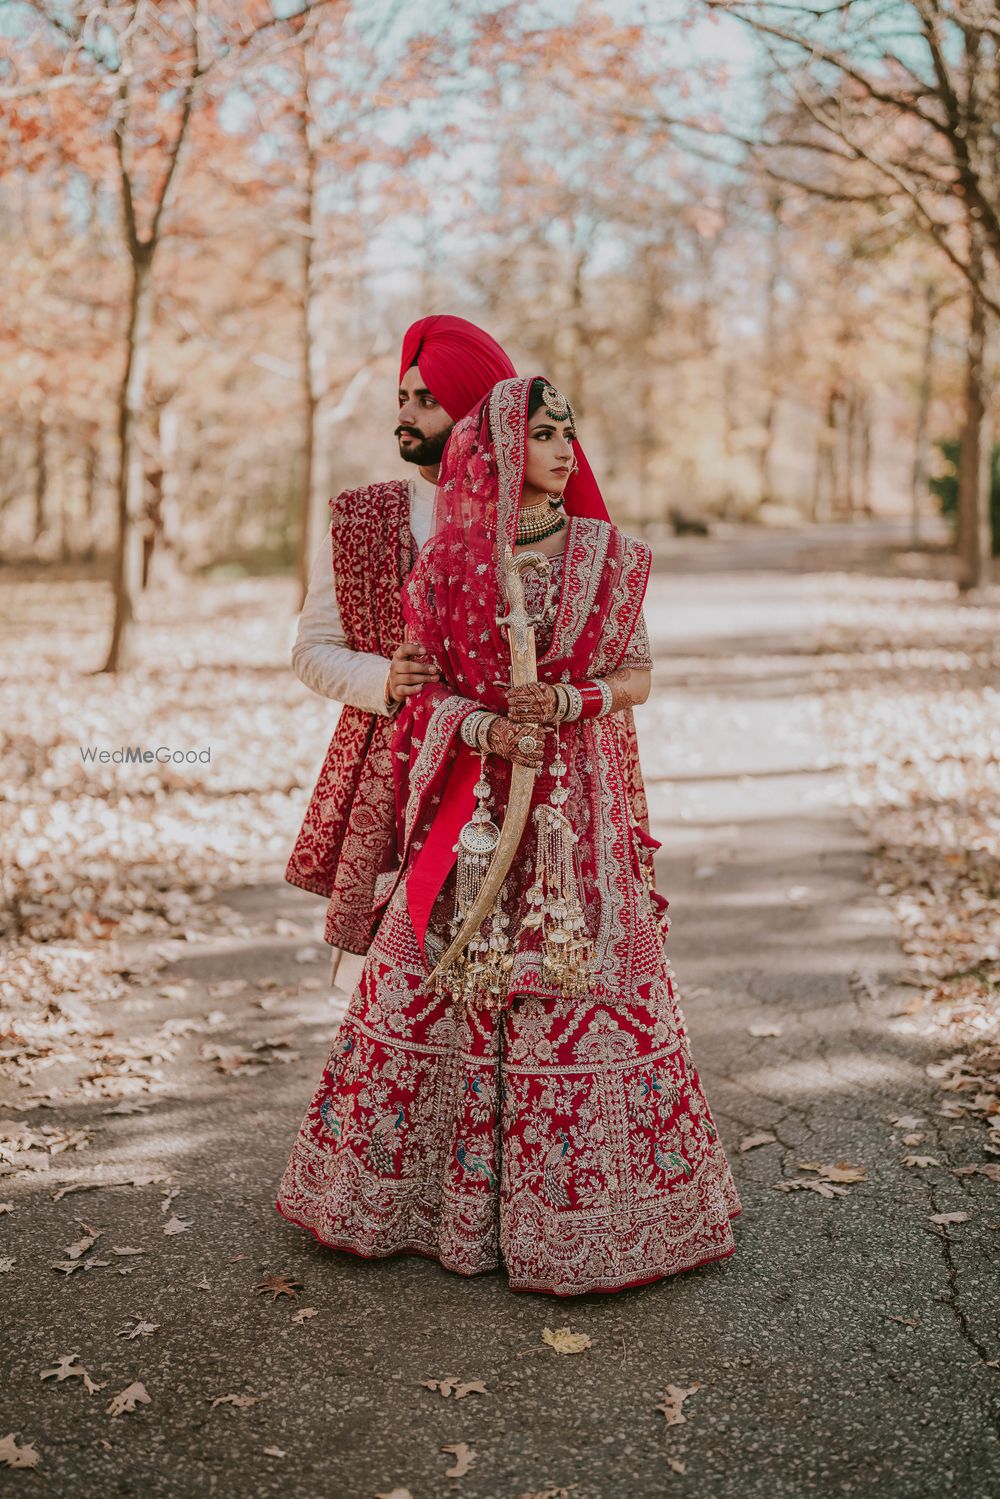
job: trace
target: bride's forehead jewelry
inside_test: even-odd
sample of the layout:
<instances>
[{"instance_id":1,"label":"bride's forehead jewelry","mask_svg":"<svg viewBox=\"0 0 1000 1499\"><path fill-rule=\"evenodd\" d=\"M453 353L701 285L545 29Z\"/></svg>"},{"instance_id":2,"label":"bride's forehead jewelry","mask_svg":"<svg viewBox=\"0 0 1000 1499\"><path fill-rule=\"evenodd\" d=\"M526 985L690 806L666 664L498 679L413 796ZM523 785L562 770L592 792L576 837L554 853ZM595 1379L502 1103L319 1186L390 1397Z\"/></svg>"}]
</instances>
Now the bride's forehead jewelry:
<instances>
[{"instance_id":1,"label":"bride's forehead jewelry","mask_svg":"<svg viewBox=\"0 0 1000 1499\"><path fill-rule=\"evenodd\" d=\"M542 400L547 416L556 421L564 421L573 417L572 409L566 397L551 384L546 383L543 387L542 394Z\"/></svg>"}]
</instances>

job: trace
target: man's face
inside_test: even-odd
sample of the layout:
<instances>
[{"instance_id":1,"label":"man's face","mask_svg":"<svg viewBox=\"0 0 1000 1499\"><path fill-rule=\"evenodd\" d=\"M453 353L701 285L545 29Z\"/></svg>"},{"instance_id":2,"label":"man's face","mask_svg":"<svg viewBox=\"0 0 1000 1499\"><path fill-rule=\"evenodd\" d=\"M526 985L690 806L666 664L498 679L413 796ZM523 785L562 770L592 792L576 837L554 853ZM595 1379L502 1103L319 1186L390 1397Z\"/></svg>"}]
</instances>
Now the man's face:
<instances>
[{"instance_id":1,"label":"man's face","mask_svg":"<svg viewBox=\"0 0 1000 1499\"><path fill-rule=\"evenodd\" d=\"M395 434L399 442L400 455L406 461L425 467L434 467L439 464L447 439L454 424L452 419L433 397L421 376L418 365L413 365L404 375L399 388L398 398L399 406Z\"/></svg>"}]
</instances>

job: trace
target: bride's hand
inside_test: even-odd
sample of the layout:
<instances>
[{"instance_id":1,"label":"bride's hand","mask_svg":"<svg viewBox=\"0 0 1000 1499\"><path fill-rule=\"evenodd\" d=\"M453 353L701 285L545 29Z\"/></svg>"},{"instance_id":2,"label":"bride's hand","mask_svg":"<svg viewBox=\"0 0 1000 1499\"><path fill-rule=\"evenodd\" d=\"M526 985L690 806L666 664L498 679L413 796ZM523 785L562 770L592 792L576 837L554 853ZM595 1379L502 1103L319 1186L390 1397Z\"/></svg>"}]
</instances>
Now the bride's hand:
<instances>
[{"instance_id":1,"label":"bride's hand","mask_svg":"<svg viewBox=\"0 0 1000 1499\"><path fill-rule=\"evenodd\" d=\"M515 723L546 724L554 723L557 704L556 692L551 685L538 682L535 682L507 689L509 719Z\"/></svg>"},{"instance_id":2,"label":"bride's hand","mask_svg":"<svg viewBox=\"0 0 1000 1499\"><path fill-rule=\"evenodd\" d=\"M497 715L491 723L486 738L491 751L508 759L514 764L536 769L541 767L545 736L543 730Z\"/></svg>"}]
</instances>

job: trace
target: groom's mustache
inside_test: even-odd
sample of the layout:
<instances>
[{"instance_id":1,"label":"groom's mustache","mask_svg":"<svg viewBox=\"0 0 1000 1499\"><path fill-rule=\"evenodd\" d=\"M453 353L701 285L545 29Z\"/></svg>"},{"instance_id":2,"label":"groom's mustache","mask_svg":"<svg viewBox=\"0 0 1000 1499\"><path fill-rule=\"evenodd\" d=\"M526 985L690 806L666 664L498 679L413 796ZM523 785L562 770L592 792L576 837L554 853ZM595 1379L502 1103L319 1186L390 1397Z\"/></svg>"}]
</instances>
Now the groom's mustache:
<instances>
[{"instance_id":1,"label":"groom's mustache","mask_svg":"<svg viewBox=\"0 0 1000 1499\"><path fill-rule=\"evenodd\" d=\"M406 434L411 435L417 438L422 438L426 435L420 429L410 426L398 426L395 430L394 434L397 438L401 435Z\"/></svg>"}]
</instances>

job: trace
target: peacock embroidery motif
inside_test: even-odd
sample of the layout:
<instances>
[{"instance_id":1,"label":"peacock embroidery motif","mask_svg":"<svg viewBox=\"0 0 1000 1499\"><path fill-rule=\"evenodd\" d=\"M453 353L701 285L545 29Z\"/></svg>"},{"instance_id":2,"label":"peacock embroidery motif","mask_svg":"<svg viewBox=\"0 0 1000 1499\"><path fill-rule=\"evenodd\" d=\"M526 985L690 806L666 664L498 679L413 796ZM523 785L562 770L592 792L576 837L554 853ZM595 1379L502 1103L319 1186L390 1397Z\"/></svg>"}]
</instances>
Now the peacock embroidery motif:
<instances>
[{"instance_id":1,"label":"peacock embroidery motif","mask_svg":"<svg viewBox=\"0 0 1000 1499\"><path fill-rule=\"evenodd\" d=\"M383 1175L397 1175L396 1156L400 1141L399 1137L405 1121L403 1105L398 1105L395 1110L379 1118L373 1126L366 1151L366 1159L376 1172Z\"/></svg>"},{"instance_id":2,"label":"peacock embroidery motif","mask_svg":"<svg viewBox=\"0 0 1000 1499\"><path fill-rule=\"evenodd\" d=\"M459 1140L455 1150L455 1158L465 1173L473 1177L479 1176L485 1179L487 1184L491 1190L496 1187L496 1177L487 1162L483 1160L481 1156L469 1153L463 1141Z\"/></svg>"}]
</instances>

